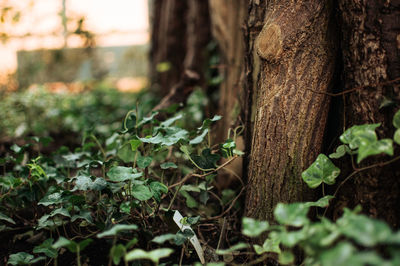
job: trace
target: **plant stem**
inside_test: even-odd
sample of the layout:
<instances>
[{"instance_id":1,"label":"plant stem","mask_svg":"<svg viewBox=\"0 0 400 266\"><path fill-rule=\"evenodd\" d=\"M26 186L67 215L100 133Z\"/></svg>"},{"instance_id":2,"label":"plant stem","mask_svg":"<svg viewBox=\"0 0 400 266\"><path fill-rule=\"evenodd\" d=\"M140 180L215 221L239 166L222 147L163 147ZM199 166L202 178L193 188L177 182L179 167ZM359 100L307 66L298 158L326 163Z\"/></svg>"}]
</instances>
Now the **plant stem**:
<instances>
[{"instance_id":1,"label":"plant stem","mask_svg":"<svg viewBox=\"0 0 400 266\"><path fill-rule=\"evenodd\" d=\"M81 266L80 255L80 248L78 244L77 246L77 266Z\"/></svg>"}]
</instances>

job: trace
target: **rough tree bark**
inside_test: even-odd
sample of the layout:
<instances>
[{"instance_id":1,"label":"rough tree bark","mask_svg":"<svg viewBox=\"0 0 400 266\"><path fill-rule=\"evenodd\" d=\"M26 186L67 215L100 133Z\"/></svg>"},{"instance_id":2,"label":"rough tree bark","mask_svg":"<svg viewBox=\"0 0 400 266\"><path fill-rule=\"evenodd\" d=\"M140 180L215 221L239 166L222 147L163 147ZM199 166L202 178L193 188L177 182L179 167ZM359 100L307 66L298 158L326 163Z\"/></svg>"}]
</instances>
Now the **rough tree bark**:
<instances>
[{"instance_id":1,"label":"rough tree bark","mask_svg":"<svg viewBox=\"0 0 400 266\"><path fill-rule=\"evenodd\" d=\"M218 141L222 141L226 136L227 129L236 126L241 123L237 120L241 110L240 106L244 92L242 88L241 78L244 64L244 49L243 28L245 21L247 10L247 5L246 1L240 0L209 0L212 30L213 36L217 41L219 45L219 50L221 54L221 60L219 68L219 73L224 77L220 87L219 109L218 114L222 115L222 121L219 122L216 137Z\"/></svg>"},{"instance_id":2,"label":"rough tree bark","mask_svg":"<svg viewBox=\"0 0 400 266\"><path fill-rule=\"evenodd\" d=\"M400 77L400 0L384 1L364 0L358 1L340 0L338 16L341 23L342 31L343 81L346 89L363 87L345 96L346 128L356 124L375 123L382 123L382 127L378 128L378 136L392 138L393 134L392 119L400 101L400 82L389 82ZM365 213L371 216L385 219L393 226L398 228L400 224L400 214L397 210L400 203L400 193L399 168L396 163L382 168L375 168L368 171L362 172L344 186L339 195L335 210L343 206L353 207L357 204L361 204ZM398 105L389 107L379 108L385 98L390 99ZM365 165L387 160L389 157L382 157L378 159L365 161Z\"/></svg>"},{"instance_id":3,"label":"rough tree bark","mask_svg":"<svg viewBox=\"0 0 400 266\"><path fill-rule=\"evenodd\" d=\"M316 0L291 1L287 0L273 1L255 1L250 2L248 25L250 67L247 71L247 80L251 80L250 89L254 97L252 119L254 119L254 124L248 172L248 185L246 207L246 215L271 221L273 220L272 211L278 202L304 201L306 197L311 194L301 179L301 173L316 157L321 150L329 103L329 97L310 91L327 92L329 88L334 70L334 49L330 31L331 7L328 1ZM261 23L263 29L257 34ZM266 13L258 11L263 8Z\"/></svg>"},{"instance_id":4,"label":"rough tree bark","mask_svg":"<svg viewBox=\"0 0 400 266\"><path fill-rule=\"evenodd\" d=\"M204 75L205 64L207 57L205 50L206 45L210 42L211 37L208 6L208 2L199 0L179 1L181 0L154 0L151 5L153 17L151 20L152 24L150 60L150 72L152 84L157 86L157 91L163 96L167 95L171 90L174 87L184 79L186 79L185 70L190 70L198 74L199 78L196 85L204 86L205 82ZM161 72L157 71L157 65L164 62L170 63L170 67L167 71Z\"/></svg>"}]
</instances>

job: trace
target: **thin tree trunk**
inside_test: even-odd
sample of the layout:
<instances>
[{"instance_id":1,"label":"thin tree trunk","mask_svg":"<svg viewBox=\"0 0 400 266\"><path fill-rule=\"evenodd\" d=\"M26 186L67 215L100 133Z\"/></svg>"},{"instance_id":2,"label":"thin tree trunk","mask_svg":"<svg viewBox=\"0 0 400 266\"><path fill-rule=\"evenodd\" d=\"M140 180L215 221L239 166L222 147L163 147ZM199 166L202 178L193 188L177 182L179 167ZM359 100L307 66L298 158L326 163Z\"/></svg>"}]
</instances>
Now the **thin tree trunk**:
<instances>
[{"instance_id":1,"label":"thin tree trunk","mask_svg":"<svg viewBox=\"0 0 400 266\"><path fill-rule=\"evenodd\" d=\"M204 75L204 71L206 67L207 59L206 46L210 42L211 38L208 2L200 0L190 0L186 1L174 0L155 0L152 4L152 45L150 53L151 68L150 70L152 83L155 88L162 96L166 96L161 104L156 108L164 108L173 103L185 102L187 97L196 85L205 87L206 83ZM160 71L158 66L163 63L169 64L170 68L165 71Z\"/></svg>"},{"instance_id":2,"label":"thin tree trunk","mask_svg":"<svg viewBox=\"0 0 400 266\"><path fill-rule=\"evenodd\" d=\"M344 68L343 75L345 88L364 87L345 96L345 113L347 118L345 122L346 127L359 124L372 123L382 123L382 127L378 129L378 136L392 138L393 134L392 118L399 105L400 99L400 93L399 82L388 83L388 81L398 78L400 74L400 0L384 1L364 0L358 1L340 0L338 13L342 26L342 47ZM359 174L342 187L336 206L347 206L352 208L359 204L363 206L363 211L371 216L383 218L393 226L398 228L400 224L400 214L397 210L400 205L400 194L399 167L395 164L380 168L376 168ZM397 105L381 108L380 106L384 99L390 99ZM365 165L375 163L379 160L366 160ZM380 161L387 161L390 157L379 157Z\"/></svg>"},{"instance_id":3,"label":"thin tree trunk","mask_svg":"<svg viewBox=\"0 0 400 266\"><path fill-rule=\"evenodd\" d=\"M156 90L163 96L168 94L170 89L179 81L183 72L183 64L186 53L186 27L187 25L186 18L188 10L187 1L173 0L154 0L152 4L152 11L153 16L152 23L150 58L150 73L153 84L157 85ZM165 71L159 71L158 67L160 63L164 63L169 64L170 68Z\"/></svg>"},{"instance_id":4,"label":"thin tree trunk","mask_svg":"<svg viewBox=\"0 0 400 266\"><path fill-rule=\"evenodd\" d=\"M303 201L312 194L301 180L301 172L311 164L321 150L329 105L329 96L311 91L328 92L334 70L334 51L329 24L331 8L328 1L291 1L287 0L273 1L254 1L250 3L248 24L249 51L246 59L253 64L247 70L247 80L251 80L249 89L253 95L253 114L249 115L254 120L248 177L248 185L245 215L273 221L272 211L278 202ZM260 23L264 24L255 41L254 37ZM260 17L264 14L259 9L265 9L265 17Z\"/></svg>"}]
</instances>

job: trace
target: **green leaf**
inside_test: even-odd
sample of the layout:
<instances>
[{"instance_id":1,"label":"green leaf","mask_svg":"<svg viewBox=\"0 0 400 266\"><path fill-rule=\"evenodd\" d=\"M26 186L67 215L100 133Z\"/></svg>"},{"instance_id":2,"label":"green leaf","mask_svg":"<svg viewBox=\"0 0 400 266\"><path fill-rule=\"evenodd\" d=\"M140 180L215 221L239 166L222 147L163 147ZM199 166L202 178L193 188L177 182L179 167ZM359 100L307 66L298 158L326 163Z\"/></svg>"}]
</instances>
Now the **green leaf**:
<instances>
[{"instance_id":1,"label":"green leaf","mask_svg":"<svg viewBox=\"0 0 400 266\"><path fill-rule=\"evenodd\" d=\"M137 164L139 168L144 169L150 165L152 161L152 157L148 157L139 155L137 158Z\"/></svg>"},{"instance_id":2,"label":"green leaf","mask_svg":"<svg viewBox=\"0 0 400 266\"><path fill-rule=\"evenodd\" d=\"M275 218L280 224L284 225L288 225L298 227L300 227L304 225L309 223L307 216L309 208L306 203L292 203L290 204L278 203L276 207L275 206L274 214Z\"/></svg>"},{"instance_id":3,"label":"green leaf","mask_svg":"<svg viewBox=\"0 0 400 266\"><path fill-rule=\"evenodd\" d=\"M158 244L162 244L167 241L174 240L176 236L175 234L167 233L169 234L165 234L158 236L157 236L154 238L153 238L152 242L154 242Z\"/></svg>"},{"instance_id":4,"label":"green leaf","mask_svg":"<svg viewBox=\"0 0 400 266\"><path fill-rule=\"evenodd\" d=\"M356 214L346 208L344 215L337 221L338 227L341 233L357 242L357 243L366 247L372 247L378 244L382 244L386 242L393 234L389 226L385 223L381 221L373 219L361 214Z\"/></svg>"},{"instance_id":5,"label":"green leaf","mask_svg":"<svg viewBox=\"0 0 400 266\"><path fill-rule=\"evenodd\" d=\"M58 192L57 192L55 193L54 193L47 195L40 200L38 204L41 205L47 206L55 204L59 204L59 203L63 202L62 194Z\"/></svg>"},{"instance_id":6,"label":"green leaf","mask_svg":"<svg viewBox=\"0 0 400 266\"><path fill-rule=\"evenodd\" d=\"M129 141L129 142L131 146L131 149L134 153L137 150L142 143L140 140L136 139L133 139Z\"/></svg>"},{"instance_id":7,"label":"green leaf","mask_svg":"<svg viewBox=\"0 0 400 266\"><path fill-rule=\"evenodd\" d=\"M193 225L199 222L200 220L200 216L195 216L193 217L187 217L187 221L186 219L188 225Z\"/></svg>"},{"instance_id":8,"label":"green leaf","mask_svg":"<svg viewBox=\"0 0 400 266\"><path fill-rule=\"evenodd\" d=\"M294 262L295 258L292 252L288 251L285 251L279 254L279 263L283 265L292 264Z\"/></svg>"},{"instance_id":9,"label":"green leaf","mask_svg":"<svg viewBox=\"0 0 400 266\"><path fill-rule=\"evenodd\" d=\"M281 253L281 250L279 246L280 244L280 239L276 238L269 238L264 241L263 246L255 245L253 245L254 249L258 255L259 255L266 252Z\"/></svg>"},{"instance_id":10,"label":"green leaf","mask_svg":"<svg viewBox=\"0 0 400 266\"><path fill-rule=\"evenodd\" d=\"M97 177L91 184L90 189L94 190L99 191L103 190L106 186L107 188L107 183L103 178Z\"/></svg>"},{"instance_id":11,"label":"green leaf","mask_svg":"<svg viewBox=\"0 0 400 266\"><path fill-rule=\"evenodd\" d=\"M217 163L220 159L220 156L217 154L212 154L210 148L209 150L208 148L203 150L201 156L195 155L196 154L191 155L192 160L200 167L203 169L207 170L214 169L217 167Z\"/></svg>"},{"instance_id":12,"label":"green leaf","mask_svg":"<svg viewBox=\"0 0 400 266\"><path fill-rule=\"evenodd\" d=\"M252 237L256 237L268 230L269 226L268 222L266 221L259 221L252 218L244 217L243 216L242 223L242 233L247 236Z\"/></svg>"},{"instance_id":13,"label":"green leaf","mask_svg":"<svg viewBox=\"0 0 400 266\"><path fill-rule=\"evenodd\" d=\"M118 234L120 232L124 231L137 230L138 228L138 226L134 224L119 224L115 225L111 228L101 233L97 234L97 238L101 238L109 236L114 236Z\"/></svg>"},{"instance_id":14,"label":"green leaf","mask_svg":"<svg viewBox=\"0 0 400 266\"><path fill-rule=\"evenodd\" d=\"M180 114L176 116L168 119L161 123L160 122L160 127L170 127L172 124L178 120L182 119L183 115L181 114Z\"/></svg>"},{"instance_id":15,"label":"green leaf","mask_svg":"<svg viewBox=\"0 0 400 266\"><path fill-rule=\"evenodd\" d=\"M339 145L334 153L331 153L329 156L329 158L333 159L337 159L343 157L349 149L347 145Z\"/></svg>"},{"instance_id":16,"label":"green leaf","mask_svg":"<svg viewBox=\"0 0 400 266\"><path fill-rule=\"evenodd\" d=\"M14 220L6 215L0 212L0 220L6 221L12 224L16 224Z\"/></svg>"},{"instance_id":17,"label":"green leaf","mask_svg":"<svg viewBox=\"0 0 400 266\"><path fill-rule=\"evenodd\" d=\"M175 127L170 127L166 128L163 128L163 131L166 131L165 135L160 132L159 132L154 136L148 136L144 138L139 138L142 142L147 143L164 145L169 146L173 145L177 143L181 140L187 140L189 132L185 130Z\"/></svg>"},{"instance_id":18,"label":"green leaf","mask_svg":"<svg viewBox=\"0 0 400 266\"><path fill-rule=\"evenodd\" d=\"M45 259L46 258L42 256L37 258L34 258L34 256L25 252L17 252L19 253L9 255L8 264L15 265L28 265L33 264L40 261Z\"/></svg>"},{"instance_id":19,"label":"green leaf","mask_svg":"<svg viewBox=\"0 0 400 266\"><path fill-rule=\"evenodd\" d=\"M204 139L204 138L207 134L209 130L210 129L204 129L202 133L196 137L194 139L190 140L189 144L192 145L198 144L202 142Z\"/></svg>"},{"instance_id":20,"label":"green leaf","mask_svg":"<svg viewBox=\"0 0 400 266\"><path fill-rule=\"evenodd\" d=\"M179 246L183 244L189 239L194 236L194 232L190 229L186 229L182 231L178 231L175 236L174 240L174 244L178 245Z\"/></svg>"},{"instance_id":21,"label":"green leaf","mask_svg":"<svg viewBox=\"0 0 400 266\"><path fill-rule=\"evenodd\" d=\"M184 198L185 196L186 202L187 207L191 208L195 208L198 207L198 204L196 200L186 191L180 190L180 193Z\"/></svg>"},{"instance_id":22,"label":"green leaf","mask_svg":"<svg viewBox=\"0 0 400 266\"><path fill-rule=\"evenodd\" d=\"M165 257L169 257L174 251L172 249L166 248L160 248L162 249L151 250L153 251L148 252L141 249L135 249L129 252L125 255L125 260L128 261L143 259L147 259L152 261L153 262L158 265L160 259Z\"/></svg>"},{"instance_id":23,"label":"green leaf","mask_svg":"<svg viewBox=\"0 0 400 266\"><path fill-rule=\"evenodd\" d=\"M361 145L368 145L368 143L372 143L376 141L377 141L377 136L375 130L376 128L380 126L379 122L378 124L371 124L359 125L353 126L345 131L340 137L340 140L345 144L349 144L349 145L351 149L355 149L359 147Z\"/></svg>"},{"instance_id":24,"label":"green leaf","mask_svg":"<svg viewBox=\"0 0 400 266\"><path fill-rule=\"evenodd\" d=\"M295 231L289 231L289 232L285 230L281 232L277 233L274 232L270 234L270 237L273 238L272 236L277 239L281 240L281 242L284 246L289 247L293 247L299 243L299 242L304 240L308 238L313 235L307 230L307 227L303 227L302 229ZM274 234L278 234L276 235L274 237Z\"/></svg>"},{"instance_id":25,"label":"green leaf","mask_svg":"<svg viewBox=\"0 0 400 266\"><path fill-rule=\"evenodd\" d=\"M318 201L314 202L306 202L303 204L307 207L322 207L320 208L327 207L329 205L329 201L333 198L334 198L334 196L328 195L324 197L319 199Z\"/></svg>"},{"instance_id":26,"label":"green leaf","mask_svg":"<svg viewBox=\"0 0 400 266\"><path fill-rule=\"evenodd\" d=\"M219 120L223 117L218 115L213 115L215 116L211 119L208 118L204 120L202 126L199 128L198 129L199 131L209 128L213 121L214 122Z\"/></svg>"},{"instance_id":27,"label":"green leaf","mask_svg":"<svg viewBox=\"0 0 400 266\"><path fill-rule=\"evenodd\" d=\"M130 143L126 143L120 147L117 152L117 156L126 163L134 162L135 158L135 152L133 151Z\"/></svg>"},{"instance_id":28,"label":"green leaf","mask_svg":"<svg viewBox=\"0 0 400 266\"><path fill-rule=\"evenodd\" d=\"M92 183L92 181L90 177L83 175L81 175L76 177L75 186L73 190L73 191L78 190L80 190L85 191L89 189Z\"/></svg>"},{"instance_id":29,"label":"green leaf","mask_svg":"<svg viewBox=\"0 0 400 266\"><path fill-rule=\"evenodd\" d=\"M393 118L393 126L398 129L400 129L400 110L398 110L395 114Z\"/></svg>"},{"instance_id":30,"label":"green leaf","mask_svg":"<svg viewBox=\"0 0 400 266\"><path fill-rule=\"evenodd\" d=\"M124 257L124 256L126 252L126 248L122 244L118 244L118 245L113 246L110 251L110 255L115 265L119 265L122 257Z\"/></svg>"},{"instance_id":31,"label":"green leaf","mask_svg":"<svg viewBox=\"0 0 400 266\"><path fill-rule=\"evenodd\" d=\"M80 251L83 251L92 241L93 243L93 239L84 239L86 240L82 240L79 244L78 243Z\"/></svg>"},{"instance_id":32,"label":"green leaf","mask_svg":"<svg viewBox=\"0 0 400 266\"><path fill-rule=\"evenodd\" d=\"M319 154L315 162L306 170L302 174L302 178L305 183L311 188L315 188L319 186L323 182L329 185L334 184L336 178L340 173L340 169L335 166L329 159L325 154Z\"/></svg>"},{"instance_id":33,"label":"green leaf","mask_svg":"<svg viewBox=\"0 0 400 266\"><path fill-rule=\"evenodd\" d=\"M33 253L43 253L48 257L53 258L57 258L58 254L57 250L51 246L54 240L51 238L48 239L46 239L43 243L38 246L35 246L33 250Z\"/></svg>"},{"instance_id":34,"label":"green leaf","mask_svg":"<svg viewBox=\"0 0 400 266\"><path fill-rule=\"evenodd\" d=\"M219 255L228 255L236 251L248 248L250 246L246 243L241 242L232 246L228 249L222 250L216 250L216 254Z\"/></svg>"},{"instance_id":35,"label":"green leaf","mask_svg":"<svg viewBox=\"0 0 400 266\"><path fill-rule=\"evenodd\" d=\"M130 214L131 208L131 203L128 201L124 202L123 201L120 205L120 211L127 214Z\"/></svg>"},{"instance_id":36,"label":"green leaf","mask_svg":"<svg viewBox=\"0 0 400 266\"><path fill-rule=\"evenodd\" d=\"M64 247L68 248L69 251L73 253L76 253L77 251L78 244L75 242L71 240L69 240L61 236L52 246L52 248L57 249Z\"/></svg>"},{"instance_id":37,"label":"green leaf","mask_svg":"<svg viewBox=\"0 0 400 266\"><path fill-rule=\"evenodd\" d=\"M397 129L394 134L393 140L398 144L400 145L400 129Z\"/></svg>"},{"instance_id":38,"label":"green leaf","mask_svg":"<svg viewBox=\"0 0 400 266\"><path fill-rule=\"evenodd\" d=\"M134 173L132 168L131 167L115 166L114 166L107 172L107 176L111 179L109 180L120 182L128 180L132 180L134 179L142 176L142 173Z\"/></svg>"},{"instance_id":39,"label":"green leaf","mask_svg":"<svg viewBox=\"0 0 400 266\"><path fill-rule=\"evenodd\" d=\"M160 165L161 169L177 168L177 165L175 163L171 162L168 162L164 163Z\"/></svg>"},{"instance_id":40,"label":"green leaf","mask_svg":"<svg viewBox=\"0 0 400 266\"><path fill-rule=\"evenodd\" d=\"M181 245L194 235L192 231L187 229L183 231L185 232L178 231L176 234L170 234L172 233L164 234L156 237L151 241L160 244L162 244L167 241L169 241L176 245L180 246Z\"/></svg>"},{"instance_id":41,"label":"green leaf","mask_svg":"<svg viewBox=\"0 0 400 266\"><path fill-rule=\"evenodd\" d=\"M150 199L153 195L153 194L147 186L143 185L134 185L132 189L132 195L137 199L141 201L145 201Z\"/></svg>"},{"instance_id":42,"label":"green leaf","mask_svg":"<svg viewBox=\"0 0 400 266\"><path fill-rule=\"evenodd\" d=\"M153 193L154 198L159 202L160 202L162 193L167 194L168 192L168 187L165 185L157 181L153 181L155 182L151 182L149 186L150 186L150 188Z\"/></svg>"},{"instance_id":43,"label":"green leaf","mask_svg":"<svg viewBox=\"0 0 400 266\"><path fill-rule=\"evenodd\" d=\"M60 215L63 216L71 218L69 217L71 217L67 209L62 207L63 208L59 208L52 211L49 216L52 217L56 215Z\"/></svg>"},{"instance_id":44,"label":"green leaf","mask_svg":"<svg viewBox=\"0 0 400 266\"><path fill-rule=\"evenodd\" d=\"M93 224L93 219L92 219L90 210L82 210L84 209L80 210L79 214L76 214L72 216L71 221L72 222L76 221L77 219L81 219L86 221L87 222L91 224Z\"/></svg>"},{"instance_id":45,"label":"green leaf","mask_svg":"<svg viewBox=\"0 0 400 266\"><path fill-rule=\"evenodd\" d=\"M370 143L364 143L359 146L357 159L357 163L360 163L361 161L369 156L385 153L391 156L393 155L393 141L390 139L383 139Z\"/></svg>"}]
</instances>

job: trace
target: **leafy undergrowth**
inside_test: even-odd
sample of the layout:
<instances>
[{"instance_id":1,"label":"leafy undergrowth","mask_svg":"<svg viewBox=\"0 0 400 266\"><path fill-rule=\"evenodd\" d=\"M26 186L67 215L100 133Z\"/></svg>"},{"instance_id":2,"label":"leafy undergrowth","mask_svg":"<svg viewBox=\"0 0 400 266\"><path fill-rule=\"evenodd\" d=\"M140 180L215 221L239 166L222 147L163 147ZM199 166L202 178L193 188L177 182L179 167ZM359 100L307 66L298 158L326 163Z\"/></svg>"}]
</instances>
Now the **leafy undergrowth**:
<instances>
[{"instance_id":1,"label":"leafy undergrowth","mask_svg":"<svg viewBox=\"0 0 400 266\"><path fill-rule=\"evenodd\" d=\"M219 172L243 154L236 147L236 139L242 131L241 127L231 130L223 143L212 143L211 133L213 125L222 117L205 118L203 112L206 100L200 91L195 91L180 112L175 105L161 112L151 112L145 96L137 97L138 101L144 103L126 111L117 128L111 118L104 124L99 120L76 117L79 122L75 132L83 132L73 146L56 148L47 134L26 139L22 144L13 144L3 152L0 162L3 172L0 178L0 256L5 264L20 265L194 265L201 263L209 265L263 265L267 263L291 265L400 265L400 232L395 232L385 223L360 214L360 207L353 210L346 209L339 219L332 221L324 217L330 201L347 181L359 172L392 163L400 159L396 157L383 163L357 168L337 185L335 195L326 195L318 201L286 204L279 203L274 210L275 224L241 217L241 198L246 187L238 175L235 188L222 189L215 180ZM324 185L334 185L341 172L330 159L356 159L357 164L371 156L383 154L394 156L394 143L400 144L400 111L392 119L396 132L392 138L378 139L375 130L380 124L354 126L344 132L340 138L343 144L328 156L320 154L314 163L301 176L310 188L319 188ZM310 208L325 209L314 219L310 219ZM96 114L110 115L104 110L92 110ZM259 244L249 244L254 236ZM54 148L45 150L48 144ZM45 132L52 127L50 122Z\"/></svg>"},{"instance_id":2,"label":"leafy undergrowth","mask_svg":"<svg viewBox=\"0 0 400 266\"><path fill-rule=\"evenodd\" d=\"M0 177L1 199L0 211L1 255L11 265L35 264L74 265L128 265L129 260L136 265L140 265L139 261L169 264L182 262L189 264L199 261L217 261L218 257L214 250L220 243L229 244L239 236L240 229L234 214L240 210L239 197L243 191L242 185L236 191L228 189L220 191L213 184L218 171L243 154L236 149L235 141L239 128L232 132L232 138L221 144L211 144L210 129L221 117L217 116L203 120L204 97L197 91L189 98L186 108L176 113L176 106L162 113L154 112L146 114L146 109L139 106L127 113L118 130L109 127L112 134L105 138L95 130L87 131L86 119L76 121L84 124L76 127L86 133L82 136L82 145L73 149L64 146L50 153L43 152L47 145L53 145L49 137L31 137L21 145L13 144L5 153L1 161L4 174ZM197 254L190 242L206 248L203 254ZM218 165L222 157L226 158L224 165ZM176 219L177 211L184 216ZM101 123L97 121L96 128L101 127ZM108 112L96 110L96 114ZM224 236L220 233L223 226Z\"/></svg>"}]
</instances>

